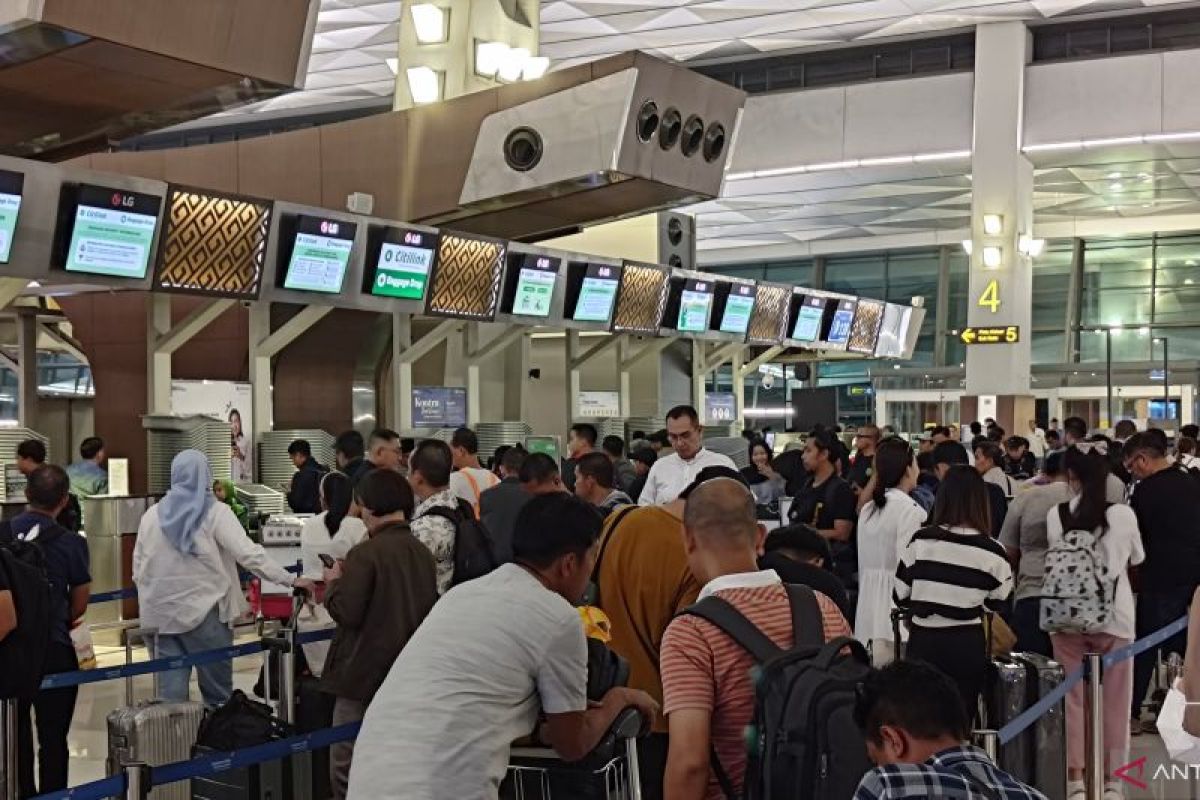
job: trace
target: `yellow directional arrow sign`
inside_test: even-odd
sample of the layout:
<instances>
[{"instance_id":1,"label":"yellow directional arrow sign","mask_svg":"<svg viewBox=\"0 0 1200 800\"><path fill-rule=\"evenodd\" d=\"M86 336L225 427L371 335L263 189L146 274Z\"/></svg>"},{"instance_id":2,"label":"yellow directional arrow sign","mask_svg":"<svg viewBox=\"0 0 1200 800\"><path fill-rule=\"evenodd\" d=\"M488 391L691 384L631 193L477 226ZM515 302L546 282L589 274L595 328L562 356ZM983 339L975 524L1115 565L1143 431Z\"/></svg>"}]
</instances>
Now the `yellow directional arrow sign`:
<instances>
[{"instance_id":1,"label":"yellow directional arrow sign","mask_svg":"<svg viewBox=\"0 0 1200 800\"><path fill-rule=\"evenodd\" d=\"M966 328L961 331L960 338L962 342L968 345L979 344L1010 344L1019 342L1019 326L1011 325L1009 326L971 327Z\"/></svg>"}]
</instances>

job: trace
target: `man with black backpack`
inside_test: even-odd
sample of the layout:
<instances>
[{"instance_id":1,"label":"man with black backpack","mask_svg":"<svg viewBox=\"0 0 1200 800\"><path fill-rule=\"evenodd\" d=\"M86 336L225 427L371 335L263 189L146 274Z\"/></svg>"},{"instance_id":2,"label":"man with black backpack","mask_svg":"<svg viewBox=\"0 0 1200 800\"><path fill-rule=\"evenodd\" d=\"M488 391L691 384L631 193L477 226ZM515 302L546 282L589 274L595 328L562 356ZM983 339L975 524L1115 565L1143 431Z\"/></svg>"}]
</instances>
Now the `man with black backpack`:
<instances>
[{"instance_id":1,"label":"man with black backpack","mask_svg":"<svg viewBox=\"0 0 1200 800\"><path fill-rule=\"evenodd\" d=\"M698 601L670 624L663 642L661 658L665 713L669 725L670 744L665 781L666 796L678 800L714 800L848 797L870 765L852 714L856 686L870 671L865 649L850 638L850 627L831 599L804 587L786 586L773 570L758 570L757 557L765 531L756 518L754 497L742 482L727 477L706 481L689 493L684 514L684 546L692 573L703 586Z\"/></svg>"},{"instance_id":2,"label":"man with black backpack","mask_svg":"<svg viewBox=\"0 0 1200 800\"><path fill-rule=\"evenodd\" d=\"M433 554L437 567L437 579L439 595L445 594L451 587L490 572L497 564L490 536L478 520L471 505L457 496L450 487L453 456L450 447L440 440L426 440L416 448L410 460L408 480L418 501L410 527L413 533Z\"/></svg>"},{"instance_id":3,"label":"man with black backpack","mask_svg":"<svg viewBox=\"0 0 1200 800\"><path fill-rule=\"evenodd\" d=\"M817 429L809 436L802 455L802 463L806 474L795 486L789 486L789 492L794 498L789 513L789 522L810 525L830 542L833 555L832 569L846 587L852 604L854 600L854 588L857 582L858 560L854 537L857 514L855 495L850 483L838 475L837 468L844 447L838 438L826 430Z\"/></svg>"},{"instance_id":4,"label":"man with black backpack","mask_svg":"<svg viewBox=\"0 0 1200 800\"><path fill-rule=\"evenodd\" d=\"M34 546L40 551L50 589L48 624L49 640L45 650L43 674L76 671L78 664L70 635L71 626L86 612L90 591L89 557L86 539L60 526L55 520L67 505L69 483L66 472L58 466L42 465L28 475L26 488L27 510L0 526L0 541L9 547ZM38 692L21 699L18 718L18 776L22 797L64 789L67 785L69 756L67 737L73 716L78 687L66 687ZM31 721L31 710L37 714L38 780L34 784L34 744ZM17 596L18 611L23 605Z\"/></svg>"}]
</instances>

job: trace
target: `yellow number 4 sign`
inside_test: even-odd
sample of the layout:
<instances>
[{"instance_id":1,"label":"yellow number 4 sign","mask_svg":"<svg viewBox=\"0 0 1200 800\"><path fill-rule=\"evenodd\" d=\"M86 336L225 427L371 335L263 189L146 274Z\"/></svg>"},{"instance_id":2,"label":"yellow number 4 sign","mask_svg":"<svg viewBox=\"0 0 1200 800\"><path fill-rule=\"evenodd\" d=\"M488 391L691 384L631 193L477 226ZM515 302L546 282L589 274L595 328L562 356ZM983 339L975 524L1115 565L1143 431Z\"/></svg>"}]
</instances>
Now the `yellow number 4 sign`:
<instances>
[{"instance_id":1,"label":"yellow number 4 sign","mask_svg":"<svg viewBox=\"0 0 1200 800\"><path fill-rule=\"evenodd\" d=\"M977 302L979 306L987 308L993 313L997 313L1001 304L999 293L998 280L992 279L988 283L979 298Z\"/></svg>"}]
</instances>

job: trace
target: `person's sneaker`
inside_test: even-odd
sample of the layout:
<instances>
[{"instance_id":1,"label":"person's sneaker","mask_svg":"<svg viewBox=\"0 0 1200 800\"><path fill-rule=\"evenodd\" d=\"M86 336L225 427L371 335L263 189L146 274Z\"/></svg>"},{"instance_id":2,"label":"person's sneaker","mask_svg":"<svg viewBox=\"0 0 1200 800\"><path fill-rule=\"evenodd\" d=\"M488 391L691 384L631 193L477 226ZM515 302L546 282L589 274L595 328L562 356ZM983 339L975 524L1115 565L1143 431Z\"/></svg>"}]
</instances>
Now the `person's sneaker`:
<instances>
[{"instance_id":1,"label":"person's sneaker","mask_svg":"<svg viewBox=\"0 0 1200 800\"><path fill-rule=\"evenodd\" d=\"M1102 800L1124 800L1123 788L1121 784L1114 781L1106 782Z\"/></svg>"},{"instance_id":2,"label":"person's sneaker","mask_svg":"<svg viewBox=\"0 0 1200 800\"><path fill-rule=\"evenodd\" d=\"M1067 785L1067 800L1087 800L1087 796L1086 787L1084 781L1069 781Z\"/></svg>"},{"instance_id":3,"label":"person's sneaker","mask_svg":"<svg viewBox=\"0 0 1200 800\"><path fill-rule=\"evenodd\" d=\"M1130 719L1130 735L1134 737L1142 735L1145 731L1142 721L1138 718Z\"/></svg>"}]
</instances>

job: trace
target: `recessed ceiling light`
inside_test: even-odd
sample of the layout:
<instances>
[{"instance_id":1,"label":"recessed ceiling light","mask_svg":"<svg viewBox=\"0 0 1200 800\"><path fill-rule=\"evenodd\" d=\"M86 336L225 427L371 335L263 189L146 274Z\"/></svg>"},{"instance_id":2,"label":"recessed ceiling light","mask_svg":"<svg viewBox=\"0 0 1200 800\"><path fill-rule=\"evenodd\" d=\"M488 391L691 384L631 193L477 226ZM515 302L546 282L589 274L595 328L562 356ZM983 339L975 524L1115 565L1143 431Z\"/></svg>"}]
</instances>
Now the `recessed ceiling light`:
<instances>
[{"instance_id":1,"label":"recessed ceiling light","mask_svg":"<svg viewBox=\"0 0 1200 800\"><path fill-rule=\"evenodd\" d=\"M1120 172L1113 172L1108 174L1108 179L1112 180L1116 180L1121 178L1122 176Z\"/></svg>"},{"instance_id":2,"label":"recessed ceiling light","mask_svg":"<svg viewBox=\"0 0 1200 800\"><path fill-rule=\"evenodd\" d=\"M1119 182L1113 182L1109 188L1111 192L1117 193L1122 192L1124 188L1123 184Z\"/></svg>"}]
</instances>

